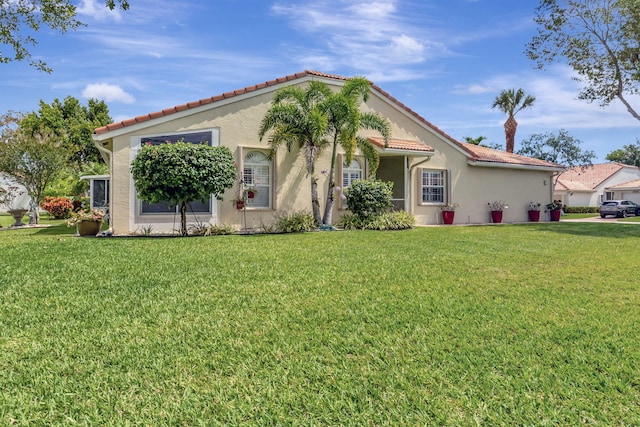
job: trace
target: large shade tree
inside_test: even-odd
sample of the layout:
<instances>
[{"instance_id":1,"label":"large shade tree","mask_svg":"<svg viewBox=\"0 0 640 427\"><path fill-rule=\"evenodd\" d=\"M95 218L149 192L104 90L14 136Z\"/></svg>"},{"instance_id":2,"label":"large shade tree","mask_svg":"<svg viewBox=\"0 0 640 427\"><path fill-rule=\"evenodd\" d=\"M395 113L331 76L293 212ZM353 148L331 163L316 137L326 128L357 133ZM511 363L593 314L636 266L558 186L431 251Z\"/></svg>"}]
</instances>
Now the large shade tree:
<instances>
[{"instance_id":1,"label":"large shade tree","mask_svg":"<svg viewBox=\"0 0 640 427\"><path fill-rule=\"evenodd\" d=\"M610 161L618 162L638 167L640 167L640 141L636 141L635 144L630 144L622 147L624 148L615 150L606 155L606 159Z\"/></svg>"},{"instance_id":2,"label":"large shade tree","mask_svg":"<svg viewBox=\"0 0 640 427\"><path fill-rule=\"evenodd\" d=\"M640 0L540 0L535 19L539 33L528 43L526 51L529 58L541 69L553 62L566 62L576 73L583 86L578 98L591 102L596 102L605 107L617 98L622 103L633 117L640 120L640 115L630 102L630 96L638 93L640 78Z\"/></svg>"},{"instance_id":3,"label":"large shade tree","mask_svg":"<svg viewBox=\"0 0 640 427\"><path fill-rule=\"evenodd\" d=\"M329 132L332 147L331 164L328 174L329 182L322 224L331 225L333 208L335 197L335 176L338 145L343 147L345 163L350 164L353 159L356 148L360 149L369 163L369 171L374 177L380 160L378 154L368 139L357 134L360 129L369 129L378 131L383 137L386 147L391 133L391 127L388 120L378 114L360 111L360 101L368 101L371 85L370 81L362 77L354 77L346 82L339 92L333 94L324 102L328 114Z\"/></svg>"},{"instance_id":4,"label":"large shade tree","mask_svg":"<svg viewBox=\"0 0 640 427\"><path fill-rule=\"evenodd\" d=\"M106 102L90 98L85 106L77 99L68 95L62 102L56 98L50 105L40 100L38 111L27 114L20 122L20 126L25 132L32 133L38 132L43 129L48 133L63 138L64 144L70 153L69 164L70 168L76 172L85 167L88 162L104 162L93 141L92 136L94 129L112 122Z\"/></svg>"},{"instance_id":5,"label":"large shade tree","mask_svg":"<svg viewBox=\"0 0 640 427\"><path fill-rule=\"evenodd\" d=\"M557 132L551 132L535 134L531 135L529 139L522 141L522 148L517 152L519 154L562 165L569 167L573 167L577 166L586 167L591 165L595 155L594 151L584 150L581 147L582 141L571 136L567 130L562 129Z\"/></svg>"},{"instance_id":6,"label":"large shade tree","mask_svg":"<svg viewBox=\"0 0 640 427\"><path fill-rule=\"evenodd\" d=\"M45 193L47 186L51 184L64 168L69 156L59 136L44 132L46 131L26 133L20 129L9 126L4 126L0 143L0 171L10 175L14 181L25 187L35 206L39 205ZM34 209L34 223L39 223L38 209Z\"/></svg>"},{"instance_id":7,"label":"large shade tree","mask_svg":"<svg viewBox=\"0 0 640 427\"><path fill-rule=\"evenodd\" d=\"M495 99L491 108L497 108L508 116L504 125L506 141L506 151L510 153L514 153L515 140L515 136L518 124L514 116L521 110L532 107L535 101L535 97L527 94L520 88L516 90L512 89L503 90Z\"/></svg>"},{"instance_id":8,"label":"large shade tree","mask_svg":"<svg viewBox=\"0 0 640 427\"><path fill-rule=\"evenodd\" d=\"M69 0L0 0L0 44L2 48L0 52L0 63L28 60L30 65L42 71L51 72L51 68L42 59L32 60L31 48L38 44L34 34L46 27L63 34L71 30L75 30L85 24L77 19L77 6ZM105 0L105 6L112 10L118 7L125 11L129 8L129 2L125 0Z\"/></svg>"},{"instance_id":9,"label":"large shade tree","mask_svg":"<svg viewBox=\"0 0 640 427\"><path fill-rule=\"evenodd\" d=\"M214 147L203 144L194 144L180 141L175 144L171 143L143 146L132 163L131 172L139 198L150 203L157 203L163 201L169 202L173 206L179 206L181 221L180 234L186 236L188 232L186 219L188 203L196 200L205 202L212 195L221 201L223 192L234 185L237 169L231 151L226 147Z\"/></svg>"}]
</instances>

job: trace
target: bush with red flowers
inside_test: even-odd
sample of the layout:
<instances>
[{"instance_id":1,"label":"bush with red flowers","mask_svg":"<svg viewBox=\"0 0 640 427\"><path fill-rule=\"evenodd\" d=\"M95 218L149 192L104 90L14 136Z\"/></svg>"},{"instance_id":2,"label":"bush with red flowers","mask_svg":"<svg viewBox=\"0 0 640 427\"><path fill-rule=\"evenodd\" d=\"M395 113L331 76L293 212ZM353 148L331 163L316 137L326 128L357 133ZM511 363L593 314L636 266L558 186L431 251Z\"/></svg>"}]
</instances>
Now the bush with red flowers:
<instances>
[{"instance_id":1,"label":"bush with red flowers","mask_svg":"<svg viewBox=\"0 0 640 427\"><path fill-rule=\"evenodd\" d=\"M50 214L56 219L61 219L68 218L73 210L74 206L72 202L68 197L62 197L46 196L39 206Z\"/></svg>"}]
</instances>

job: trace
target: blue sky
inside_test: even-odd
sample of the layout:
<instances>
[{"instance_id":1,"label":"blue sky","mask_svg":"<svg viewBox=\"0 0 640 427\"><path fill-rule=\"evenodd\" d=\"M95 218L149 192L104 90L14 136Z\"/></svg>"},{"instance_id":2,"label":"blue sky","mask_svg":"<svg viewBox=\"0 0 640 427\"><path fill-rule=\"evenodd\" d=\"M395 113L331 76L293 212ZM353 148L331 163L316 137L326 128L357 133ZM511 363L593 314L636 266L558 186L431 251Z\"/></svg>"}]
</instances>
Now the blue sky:
<instances>
[{"instance_id":1,"label":"blue sky","mask_svg":"<svg viewBox=\"0 0 640 427\"><path fill-rule=\"evenodd\" d=\"M538 0L218 0L214 1L132 0L130 11L109 11L102 0L78 0L79 17L88 26L64 35L45 30L37 34L38 44L32 51L35 57L44 59L54 70L52 74L41 73L24 63L0 64L0 112L37 110L40 99L50 104L55 98L76 97L86 104L87 98L105 99L113 119L118 121L241 88L308 69L345 76L363 75L454 138L486 136L487 142L504 144L503 113L490 107L501 89L522 88L537 98L534 108L519 112L516 148L533 133L552 132L564 129L582 142L582 148L596 152L596 162L604 162L607 153L636 141L640 135L640 125L618 101L606 108L576 100L579 86L572 78L571 70L559 63L542 72L524 55L525 45L536 32L532 19ZM630 97L632 104L640 108L640 97Z\"/></svg>"}]
</instances>

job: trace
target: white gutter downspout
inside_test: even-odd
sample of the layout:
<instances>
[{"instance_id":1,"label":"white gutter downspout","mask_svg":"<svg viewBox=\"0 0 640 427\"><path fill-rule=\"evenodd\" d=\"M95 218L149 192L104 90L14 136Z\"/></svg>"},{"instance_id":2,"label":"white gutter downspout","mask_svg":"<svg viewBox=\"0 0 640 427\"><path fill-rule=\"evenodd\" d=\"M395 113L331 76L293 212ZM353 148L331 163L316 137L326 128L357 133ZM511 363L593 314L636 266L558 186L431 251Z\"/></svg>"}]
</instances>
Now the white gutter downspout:
<instances>
[{"instance_id":1,"label":"white gutter downspout","mask_svg":"<svg viewBox=\"0 0 640 427\"><path fill-rule=\"evenodd\" d=\"M409 157L405 156L406 167L408 170L408 174L405 178L406 181L405 186L405 193L407 196L407 202L408 206L405 206L405 210L412 215L414 210L413 206L412 199L413 192L411 190L411 177L415 168L427 162L431 159L431 155L422 160L416 163L409 166Z\"/></svg>"}]
</instances>

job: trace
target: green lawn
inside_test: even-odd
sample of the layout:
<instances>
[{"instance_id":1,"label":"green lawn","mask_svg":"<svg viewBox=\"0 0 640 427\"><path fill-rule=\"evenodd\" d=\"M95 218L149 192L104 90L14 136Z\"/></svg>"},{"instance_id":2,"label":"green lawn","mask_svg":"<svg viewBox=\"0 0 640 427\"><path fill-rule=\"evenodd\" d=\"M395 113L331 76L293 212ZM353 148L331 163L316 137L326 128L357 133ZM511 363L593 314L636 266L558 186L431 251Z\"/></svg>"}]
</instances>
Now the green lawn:
<instances>
[{"instance_id":1,"label":"green lawn","mask_svg":"<svg viewBox=\"0 0 640 427\"><path fill-rule=\"evenodd\" d=\"M0 232L0 425L140 425L157 426L236 425L459 425L466 426L563 425L640 425L640 282L637 278L639 225L615 224L560 223L422 228L399 232L325 232L289 235L224 236L183 238L77 238L67 226Z\"/></svg>"}]
</instances>

